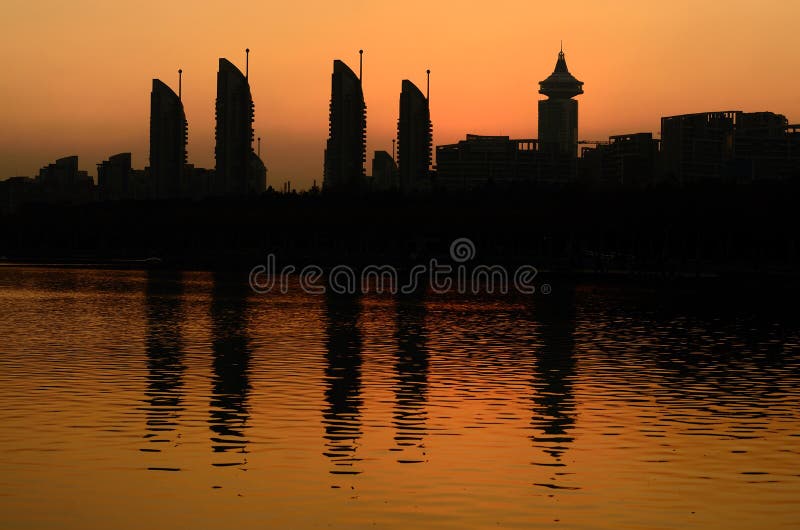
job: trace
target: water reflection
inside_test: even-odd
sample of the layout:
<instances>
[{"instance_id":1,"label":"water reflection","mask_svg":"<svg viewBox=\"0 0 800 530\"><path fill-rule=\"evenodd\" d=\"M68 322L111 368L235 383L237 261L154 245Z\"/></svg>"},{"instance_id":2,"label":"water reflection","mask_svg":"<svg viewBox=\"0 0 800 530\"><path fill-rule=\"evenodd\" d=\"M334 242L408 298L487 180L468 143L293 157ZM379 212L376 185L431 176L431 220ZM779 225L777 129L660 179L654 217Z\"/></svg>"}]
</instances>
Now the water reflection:
<instances>
[{"instance_id":1,"label":"water reflection","mask_svg":"<svg viewBox=\"0 0 800 530\"><path fill-rule=\"evenodd\" d=\"M798 527L800 432L800 324L795 316L768 312L762 305L715 303L708 311L691 299L625 286L554 286L551 296L406 300L373 297L339 300L302 295L258 297L218 276L185 272L181 274L0 267L0 454L0 528L88 527L87 522L114 513L127 528L252 527L255 520L280 528L338 527L515 528L646 528L671 526L738 529ZM245 460L250 473L208 466ZM252 450L257 440L269 440L269 450ZM142 470L182 470L172 475ZM339 485L360 491L330 491ZM399 459L424 463L398 466ZM330 470L364 475L329 475Z\"/></svg>"},{"instance_id":2,"label":"water reflection","mask_svg":"<svg viewBox=\"0 0 800 530\"><path fill-rule=\"evenodd\" d=\"M427 336L425 330L425 305L421 293L409 296L400 296L396 301L396 317L397 321L396 336L398 349L395 367L396 374L395 385L395 407L393 417L395 432L396 449L407 452L397 460L402 463L419 463L424 461L424 451L423 439L426 433L426 405L428 385L428 372L429 366L427 344ZM410 448L418 448L417 452L408 455Z\"/></svg>"},{"instance_id":3,"label":"water reflection","mask_svg":"<svg viewBox=\"0 0 800 530\"><path fill-rule=\"evenodd\" d=\"M249 289L246 283L242 283L239 278L217 273L214 278L210 308L211 322L211 341L213 356L212 391L209 422L212 433L212 450L216 453L238 453L243 455L236 459L213 463L217 466L236 465L246 463L247 444L246 433L249 416L248 405L248 396L251 387L248 374L251 355L250 338L247 331L248 316L247 311L247 297Z\"/></svg>"},{"instance_id":4,"label":"water reflection","mask_svg":"<svg viewBox=\"0 0 800 530\"><path fill-rule=\"evenodd\" d=\"M531 437L535 445L551 456L555 462L560 462L563 454L573 440L571 432L576 420L575 401L572 385L576 375L575 346L575 297L574 290L568 289L562 292L548 296L537 297L532 308L533 316L537 323L538 346L535 351L534 363L535 375L533 382L534 389L532 426L535 430Z\"/></svg>"},{"instance_id":5,"label":"water reflection","mask_svg":"<svg viewBox=\"0 0 800 530\"><path fill-rule=\"evenodd\" d=\"M145 349L148 374L145 394L146 428L145 438L151 443L166 445L174 441L169 434L179 426L181 413L184 409L182 402L183 375L185 370L183 362L181 324L184 319L182 296L183 292L180 272L149 271L147 277L145 296L146 330ZM147 452L160 452L160 448L150 446L140 450Z\"/></svg>"},{"instance_id":6,"label":"water reflection","mask_svg":"<svg viewBox=\"0 0 800 530\"><path fill-rule=\"evenodd\" d=\"M325 445L324 455L331 459L335 467L329 473L336 474L357 474L361 472L355 467L360 460L355 454L362 434L361 423L361 409L363 402L361 395L362 338L358 322L361 311L361 302L356 297L327 294L325 303L327 340L326 344L325 393L326 406L322 412L323 418Z\"/></svg>"}]
</instances>

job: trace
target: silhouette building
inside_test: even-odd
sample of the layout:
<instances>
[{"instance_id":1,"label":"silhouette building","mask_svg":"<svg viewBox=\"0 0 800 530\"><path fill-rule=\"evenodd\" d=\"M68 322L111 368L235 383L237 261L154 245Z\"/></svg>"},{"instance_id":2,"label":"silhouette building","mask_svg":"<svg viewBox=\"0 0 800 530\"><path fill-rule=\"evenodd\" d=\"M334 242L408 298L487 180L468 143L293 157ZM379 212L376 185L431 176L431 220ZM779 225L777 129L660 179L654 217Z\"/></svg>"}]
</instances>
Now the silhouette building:
<instances>
[{"instance_id":1,"label":"silhouette building","mask_svg":"<svg viewBox=\"0 0 800 530\"><path fill-rule=\"evenodd\" d=\"M488 184L503 185L523 183L533 184L546 181L549 175L543 161L536 139L511 139L507 136L484 136L468 134L465 140L460 141L456 144L437 146L436 150L437 170L435 182L436 187L464 191L481 187Z\"/></svg>"},{"instance_id":2,"label":"silhouette building","mask_svg":"<svg viewBox=\"0 0 800 530\"><path fill-rule=\"evenodd\" d=\"M595 147L582 147L581 154L582 180L597 184L616 186L628 186L645 187L655 183L660 146L659 140L653 138L652 133L637 133L633 134L611 136L607 143L600 144Z\"/></svg>"},{"instance_id":3,"label":"silhouette building","mask_svg":"<svg viewBox=\"0 0 800 530\"><path fill-rule=\"evenodd\" d=\"M39 174L36 178L36 183L40 185L44 196L47 201L60 202L85 202L94 199L95 189L94 182L87 172L78 169L78 156L73 155L59 159L52 163L40 169Z\"/></svg>"},{"instance_id":4,"label":"silhouette building","mask_svg":"<svg viewBox=\"0 0 800 530\"><path fill-rule=\"evenodd\" d=\"M266 168L252 148L254 136L253 130L254 108L248 79L239 69L226 59L220 57L217 81L215 148L216 171L215 178L216 182L215 193L221 195L240 196L252 193L258 193L265 188Z\"/></svg>"},{"instance_id":5,"label":"silhouette building","mask_svg":"<svg viewBox=\"0 0 800 530\"><path fill-rule=\"evenodd\" d=\"M4 180L0 180L0 215L10 214L14 213L23 205L27 203L39 201L42 199L41 188L34 179L24 176L16 176Z\"/></svg>"},{"instance_id":6,"label":"silhouette building","mask_svg":"<svg viewBox=\"0 0 800 530\"><path fill-rule=\"evenodd\" d=\"M144 170L136 170L132 168L131 153L120 153L112 156L107 160L97 164L99 200L144 199L152 195L148 189L148 184Z\"/></svg>"},{"instance_id":7,"label":"silhouette building","mask_svg":"<svg viewBox=\"0 0 800 530\"><path fill-rule=\"evenodd\" d=\"M578 102L572 98L583 93L583 82L579 81L569 72L562 49L558 55L557 63L553 72L548 78L540 82L540 88L539 93L545 95L548 99L538 101L538 132L541 149L555 157L559 178L568 178L575 174L578 140Z\"/></svg>"},{"instance_id":8,"label":"silhouette building","mask_svg":"<svg viewBox=\"0 0 800 530\"><path fill-rule=\"evenodd\" d=\"M400 187L401 191L411 191L426 188L430 185L430 176L432 133L432 128L428 98L410 80L403 80L399 108L398 133L398 159Z\"/></svg>"},{"instance_id":9,"label":"silhouette building","mask_svg":"<svg viewBox=\"0 0 800 530\"><path fill-rule=\"evenodd\" d=\"M153 195L156 199L182 196L187 194L185 178L185 166L187 162L187 154L186 147L188 135L188 125L180 97L164 83L158 79L153 79L151 95L150 134L150 150L149 163Z\"/></svg>"},{"instance_id":10,"label":"silhouette building","mask_svg":"<svg viewBox=\"0 0 800 530\"><path fill-rule=\"evenodd\" d=\"M341 60L334 60L333 67L329 120L329 137L327 141L324 159L324 169L323 188L327 191L355 190L361 187L365 181L366 143L366 107L363 94L361 79Z\"/></svg>"},{"instance_id":11,"label":"silhouette building","mask_svg":"<svg viewBox=\"0 0 800 530\"><path fill-rule=\"evenodd\" d=\"M785 116L769 112L746 113L741 111L723 111L689 114L662 118L661 123L663 168L667 179L675 181L680 184L689 184L703 180L719 180L748 181L762 179L784 179L797 176L800 169L800 138L795 132L799 126L789 124Z\"/></svg>"},{"instance_id":12,"label":"silhouette building","mask_svg":"<svg viewBox=\"0 0 800 530\"><path fill-rule=\"evenodd\" d=\"M385 151L375 151L372 163L372 174L375 189L383 191L390 190L396 190L398 187L397 177L398 171L397 165L391 155Z\"/></svg>"}]
</instances>

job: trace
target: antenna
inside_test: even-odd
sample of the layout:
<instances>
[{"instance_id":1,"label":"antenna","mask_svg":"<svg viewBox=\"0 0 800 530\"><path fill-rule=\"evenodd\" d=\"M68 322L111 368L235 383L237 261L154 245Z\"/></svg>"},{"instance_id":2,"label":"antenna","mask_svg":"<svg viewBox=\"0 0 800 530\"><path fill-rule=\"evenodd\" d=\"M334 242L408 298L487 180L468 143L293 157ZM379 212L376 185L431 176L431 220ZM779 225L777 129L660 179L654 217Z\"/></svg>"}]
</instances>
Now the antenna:
<instances>
[{"instance_id":1,"label":"antenna","mask_svg":"<svg viewBox=\"0 0 800 530\"><path fill-rule=\"evenodd\" d=\"M560 52L563 53L563 40L561 40L560 43Z\"/></svg>"},{"instance_id":2,"label":"antenna","mask_svg":"<svg viewBox=\"0 0 800 530\"><path fill-rule=\"evenodd\" d=\"M261 141L261 137L258 137L257 140L258 143L257 154L260 159Z\"/></svg>"},{"instance_id":3,"label":"antenna","mask_svg":"<svg viewBox=\"0 0 800 530\"><path fill-rule=\"evenodd\" d=\"M359 69L359 78L360 82L362 80L363 68L363 49L360 49L359 52L360 56Z\"/></svg>"},{"instance_id":4,"label":"antenna","mask_svg":"<svg viewBox=\"0 0 800 530\"><path fill-rule=\"evenodd\" d=\"M394 162L396 162L395 155L395 148L396 140L394 137L392 140L392 158Z\"/></svg>"},{"instance_id":5,"label":"antenna","mask_svg":"<svg viewBox=\"0 0 800 530\"><path fill-rule=\"evenodd\" d=\"M250 52L249 48L246 48L246 79L249 80L249 52Z\"/></svg>"},{"instance_id":6,"label":"antenna","mask_svg":"<svg viewBox=\"0 0 800 530\"><path fill-rule=\"evenodd\" d=\"M426 98L429 102L430 83L430 73L431 73L430 69L427 69L426 74L427 72L427 83Z\"/></svg>"},{"instance_id":7,"label":"antenna","mask_svg":"<svg viewBox=\"0 0 800 530\"><path fill-rule=\"evenodd\" d=\"M179 99L180 101L182 94L182 69L180 69L178 70L179 78L179 89L178 93Z\"/></svg>"}]
</instances>

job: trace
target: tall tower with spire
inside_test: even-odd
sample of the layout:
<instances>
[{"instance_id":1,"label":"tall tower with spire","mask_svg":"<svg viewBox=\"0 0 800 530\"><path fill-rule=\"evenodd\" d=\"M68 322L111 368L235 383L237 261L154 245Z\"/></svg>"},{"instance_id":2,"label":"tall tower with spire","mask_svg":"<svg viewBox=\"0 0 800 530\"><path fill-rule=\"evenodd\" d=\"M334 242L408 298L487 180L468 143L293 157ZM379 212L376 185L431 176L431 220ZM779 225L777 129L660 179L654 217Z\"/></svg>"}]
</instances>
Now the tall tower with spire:
<instances>
[{"instance_id":1,"label":"tall tower with spire","mask_svg":"<svg viewBox=\"0 0 800 530\"><path fill-rule=\"evenodd\" d=\"M150 147L149 164L152 183L152 196L159 198L170 198L182 196L188 193L185 178L185 168L187 161L186 147L188 134L188 127L183 105L180 96L159 79L153 79L151 97L150 130Z\"/></svg>"},{"instance_id":2,"label":"tall tower with spire","mask_svg":"<svg viewBox=\"0 0 800 530\"><path fill-rule=\"evenodd\" d=\"M247 49L247 73L243 73L227 59L220 58L217 79L215 146L216 174L215 194L240 196L264 191L266 178L266 167L253 149L254 131L253 132L254 108L249 81L249 49Z\"/></svg>"},{"instance_id":3,"label":"tall tower with spire","mask_svg":"<svg viewBox=\"0 0 800 530\"><path fill-rule=\"evenodd\" d=\"M549 98L538 102L538 130L540 147L567 157L577 158L578 127L578 102L572 98L583 93L583 82L579 81L569 72L562 47L558 55L557 63L553 72L548 78L540 82L539 93Z\"/></svg>"},{"instance_id":4,"label":"tall tower with spire","mask_svg":"<svg viewBox=\"0 0 800 530\"><path fill-rule=\"evenodd\" d=\"M405 192L423 189L430 185L429 178L429 168L431 163L432 129L428 97L421 92L418 87L409 80L403 80L401 86L398 126L398 148L400 189Z\"/></svg>"},{"instance_id":5,"label":"tall tower with spire","mask_svg":"<svg viewBox=\"0 0 800 530\"><path fill-rule=\"evenodd\" d=\"M350 191L357 190L365 184L366 141L366 108L362 86L362 76L357 76L342 60L334 60L333 67L329 113L329 133L324 158L324 166L323 189L327 191Z\"/></svg>"}]
</instances>

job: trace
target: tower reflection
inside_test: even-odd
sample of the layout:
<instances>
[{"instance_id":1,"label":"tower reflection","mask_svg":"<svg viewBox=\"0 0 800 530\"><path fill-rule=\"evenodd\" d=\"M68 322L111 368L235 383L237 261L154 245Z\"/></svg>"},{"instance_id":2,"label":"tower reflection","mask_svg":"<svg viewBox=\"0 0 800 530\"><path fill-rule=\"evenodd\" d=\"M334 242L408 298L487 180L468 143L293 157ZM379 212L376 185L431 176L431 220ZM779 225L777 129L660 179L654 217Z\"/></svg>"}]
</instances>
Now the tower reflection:
<instances>
[{"instance_id":1,"label":"tower reflection","mask_svg":"<svg viewBox=\"0 0 800 530\"><path fill-rule=\"evenodd\" d=\"M325 394L326 408L322 411L324 428L325 448L324 455L331 459L335 467L329 473L336 474L358 474L362 472L353 467L361 460L355 455L362 432L361 427L361 409L363 402L361 395L362 338L358 322L361 311L360 299L344 295L326 294L326 314L327 346L325 377L326 387Z\"/></svg>"},{"instance_id":2,"label":"tower reflection","mask_svg":"<svg viewBox=\"0 0 800 530\"><path fill-rule=\"evenodd\" d=\"M535 376L533 382L534 391L532 425L534 432L531 438L535 446L540 448L559 462L569 443L574 440L570 432L576 422L575 399L573 392L573 381L576 375L575 346L575 296L574 287L565 287L548 295L540 295L536 297L533 307L533 317L537 324L538 346L535 351Z\"/></svg>"},{"instance_id":3,"label":"tower reflection","mask_svg":"<svg viewBox=\"0 0 800 530\"><path fill-rule=\"evenodd\" d=\"M250 338L247 331L247 296L249 292L249 286L239 278L215 273L210 309L211 321L211 336L213 356L212 394L210 404L210 422L212 449L215 453L239 453L243 456L238 460L213 463L217 466L236 465L244 463L248 440L245 436L249 417L248 400L250 385L248 374L251 353L250 346Z\"/></svg>"},{"instance_id":4,"label":"tower reflection","mask_svg":"<svg viewBox=\"0 0 800 530\"><path fill-rule=\"evenodd\" d=\"M145 293L145 308L146 330L145 345L148 374L145 394L146 428L145 438L152 443L166 444L173 441L169 434L178 428L181 411L185 410L182 403L183 376L185 369L183 362L181 324L185 317L181 299L183 292L180 272L148 271ZM158 452L162 449L151 447L141 450L148 452Z\"/></svg>"},{"instance_id":5,"label":"tower reflection","mask_svg":"<svg viewBox=\"0 0 800 530\"><path fill-rule=\"evenodd\" d=\"M396 301L396 309L397 327L396 336L398 348L395 366L396 375L395 384L395 408L393 416L393 422L396 431L395 438L397 449L407 451L414 447L424 449L423 440L426 433L426 425L427 415L425 407L427 398L429 365L425 327L425 307L422 293L409 296L399 296ZM416 454L407 454L397 460L403 463L416 463L424 461L421 451Z\"/></svg>"}]
</instances>

